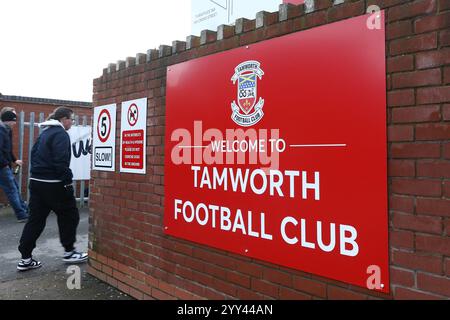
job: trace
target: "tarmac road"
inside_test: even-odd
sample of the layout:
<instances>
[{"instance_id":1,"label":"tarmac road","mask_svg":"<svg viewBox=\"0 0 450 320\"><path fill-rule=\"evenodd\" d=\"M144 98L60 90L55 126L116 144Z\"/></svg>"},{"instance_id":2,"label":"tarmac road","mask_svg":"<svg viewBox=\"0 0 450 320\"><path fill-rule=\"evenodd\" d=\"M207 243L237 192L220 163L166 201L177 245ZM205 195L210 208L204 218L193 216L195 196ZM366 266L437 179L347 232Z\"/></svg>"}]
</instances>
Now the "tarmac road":
<instances>
[{"instance_id":1,"label":"tarmac road","mask_svg":"<svg viewBox=\"0 0 450 320\"><path fill-rule=\"evenodd\" d=\"M24 272L17 272L16 267L20 257L17 247L24 225L23 223L17 223L10 207L0 209L0 300L79 300L127 300L132 298L103 282L102 282L86 273L87 263L79 265L81 272L81 289L68 290L67 283L71 274L66 273L68 266L62 262L63 249L60 243L55 213L51 213L47 221L47 225L37 244L37 248L33 251L33 256L44 264L41 268ZM78 228L76 248L80 251L86 251L88 246L88 209L86 208L80 211L80 223Z\"/></svg>"}]
</instances>

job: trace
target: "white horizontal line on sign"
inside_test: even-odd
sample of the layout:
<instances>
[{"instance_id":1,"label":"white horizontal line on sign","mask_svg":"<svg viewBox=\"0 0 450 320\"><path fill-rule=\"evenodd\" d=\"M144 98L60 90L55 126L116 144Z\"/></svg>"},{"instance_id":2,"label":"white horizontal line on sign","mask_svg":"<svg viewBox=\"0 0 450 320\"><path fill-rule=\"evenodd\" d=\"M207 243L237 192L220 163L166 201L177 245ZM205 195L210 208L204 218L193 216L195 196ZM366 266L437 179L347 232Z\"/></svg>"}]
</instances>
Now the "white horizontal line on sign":
<instances>
[{"instance_id":1,"label":"white horizontal line on sign","mask_svg":"<svg viewBox=\"0 0 450 320\"><path fill-rule=\"evenodd\" d=\"M295 148L306 147L345 147L348 145L344 144L308 144L304 145L291 145L289 146Z\"/></svg>"},{"instance_id":2,"label":"white horizontal line on sign","mask_svg":"<svg viewBox=\"0 0 450 320\"><path fill-rule=\"evenodd\" d=\"M179 146L179 148L206 148L209 146Z\"/></svg>"}]
</instances>

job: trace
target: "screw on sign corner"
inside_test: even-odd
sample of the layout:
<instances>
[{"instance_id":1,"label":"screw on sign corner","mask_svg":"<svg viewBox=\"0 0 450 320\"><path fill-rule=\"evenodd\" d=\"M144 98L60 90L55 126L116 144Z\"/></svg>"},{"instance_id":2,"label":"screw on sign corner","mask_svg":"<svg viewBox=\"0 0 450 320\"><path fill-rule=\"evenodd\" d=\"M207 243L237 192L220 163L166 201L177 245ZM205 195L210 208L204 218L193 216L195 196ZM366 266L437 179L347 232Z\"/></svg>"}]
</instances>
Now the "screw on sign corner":
<instances>
[{"instance_id":1,"label":"screw on sign corner","mask_svg":"<svg viewBox=\"0 0 450 320\"><path fill-rule=\"evenodd\" d=\"M367 8L366 12L371 14L368 18L366 22L366 25L369 30L380 30L381 28L381 16L380 12L381 10L379 6L375 5L372 5Z\"/></svg>"}]
</instances>

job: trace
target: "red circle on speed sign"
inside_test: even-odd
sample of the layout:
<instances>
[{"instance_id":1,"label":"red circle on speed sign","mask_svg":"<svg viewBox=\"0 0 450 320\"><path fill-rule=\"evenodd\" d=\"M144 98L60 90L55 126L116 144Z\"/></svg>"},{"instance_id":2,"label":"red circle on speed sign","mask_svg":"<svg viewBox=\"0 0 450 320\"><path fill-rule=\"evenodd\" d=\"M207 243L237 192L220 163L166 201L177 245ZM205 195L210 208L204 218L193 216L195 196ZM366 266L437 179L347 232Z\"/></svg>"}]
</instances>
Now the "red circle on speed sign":
<instances>
[{"instance_id":1,"label":"red circle on speed sign","mask_svg":"<svg viewBox=\"0 0 450 320\"><path fill-rule=\"evenodd\" d=\"M128 112L127 119L130 126L135 126L138 120L139 113L138 108L136 104L131 104L128 110Z\"/></svg>"},{"instance_id":2,"label":"red circle on speed sign","mask_svg":"<svg viewBox=\"0 0 450 320\"><path fill-rule=\"evenodd\" d=\"M104 143L108 140L111 130L111 117L109 112L107 109L103 109L105 110L102 110L99 116L97 126L97 132L99 140L103 143Z\"/></svg>"}]
</instances>

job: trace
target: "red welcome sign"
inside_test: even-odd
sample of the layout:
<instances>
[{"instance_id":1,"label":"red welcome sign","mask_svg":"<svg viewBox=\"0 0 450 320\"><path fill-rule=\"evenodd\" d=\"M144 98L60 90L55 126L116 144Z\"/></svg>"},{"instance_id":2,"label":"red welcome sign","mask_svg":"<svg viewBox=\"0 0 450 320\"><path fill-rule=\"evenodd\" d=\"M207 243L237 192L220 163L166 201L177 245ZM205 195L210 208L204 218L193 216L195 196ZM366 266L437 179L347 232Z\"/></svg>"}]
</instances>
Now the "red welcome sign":
<instances>
[{"instance_id":1,"label":"red welcome sign","mask_svg":"<svg viewBox=\"0 0 450 320\"><path fill-rule=\"evenodd\" d=\"M387 188L385 54L384 20L380 29L368 28L367 15L300 32L178 64L168 67L167 86L165 161L165 204L164 227L167 234L246 256L380 291L389 293Z\"/></svg>"}]
</instances>

